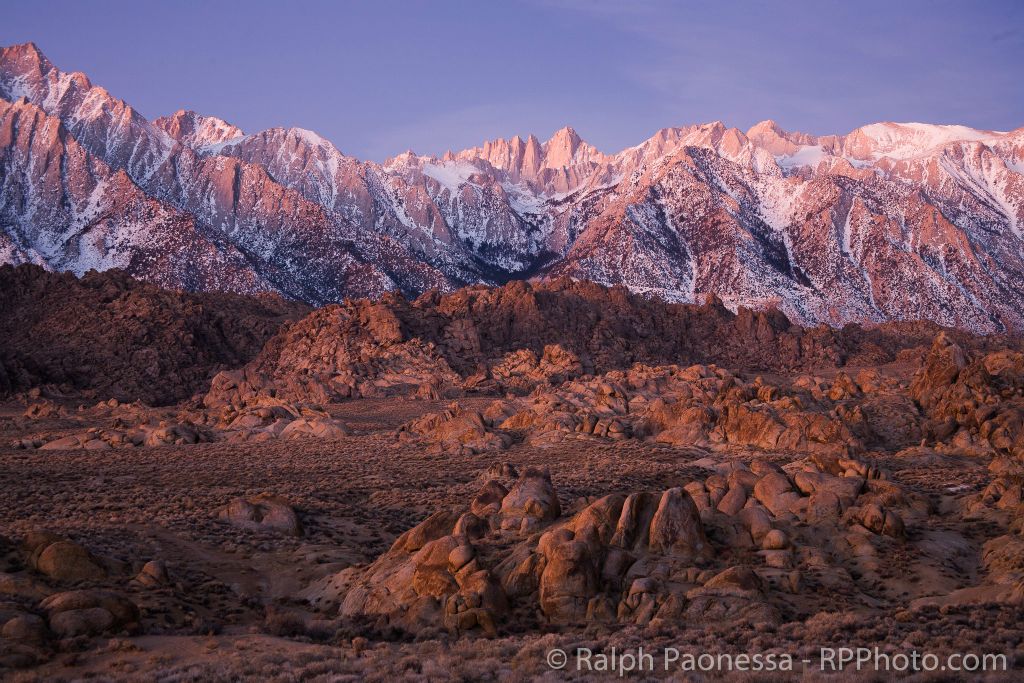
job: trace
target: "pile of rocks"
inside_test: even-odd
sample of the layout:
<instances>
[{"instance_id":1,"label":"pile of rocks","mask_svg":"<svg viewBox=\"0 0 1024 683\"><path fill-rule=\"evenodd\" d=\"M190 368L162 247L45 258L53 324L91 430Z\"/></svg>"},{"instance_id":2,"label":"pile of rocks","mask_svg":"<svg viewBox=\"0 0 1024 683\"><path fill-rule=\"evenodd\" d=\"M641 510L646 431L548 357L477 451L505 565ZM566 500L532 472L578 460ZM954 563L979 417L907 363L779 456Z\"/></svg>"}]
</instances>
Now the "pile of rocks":
<instances>
[{"instance_id":1,"label":"pile of rocks","mask_svg":"<svg viewBox=\"0 0 1024 683\"><path fill-rule=\"evenodd\" d=\"M400 427L397 432L398 443L416 442L428 444L428 451L461 454L472 454L486 451L506 449L512 442L512 438L507 433L495 430L491 421L478 411L461 407L458 403L453 403L445 411L427 414Z\"/></svg>"},{"instance_id":2,"label":"pile of rocks","mask_svg":"<svg viewBox=\"0 0 1024 683\"><path fill-rule=\"evenodd\" d=\"M557 344L550 344L545 346L540 356L530 349L522 349L509 353L497 364L490 368L490 375L503 390L508 391L529 392L539 385L557 385L585 374L593 374L593 367L591 363L582 361L577 355Z\"/></svg>"},{"instance_id":3,"label":"pile of rocks","mask_svg":"<svg viewBox=\"0 0 1024 683\"><path fill-rule=\"evenodd\" d=\"M430 291L412 302L393 294L376 301L354 300L316 310L301 321L283 328L245 368L217 379L205 399L207 405L225 401L238 405L239 394L261 393L286 400L324 404L350 398L402 395L444 399L459 396L468 391L529 392L532 388L629 368L636 364L715 363L739 369L784 370L840 367L849 356L883 363L918 341L921 331L849 328L840 331L825 327L806 329L793 325L779 310L730 312L713 296L703 305L670 304L590 283L559 279L541 283L516 281L497 288L469 287L447 295Z\"/></svg>"},{"instance_id":4,"label":"pile of rocks","mask_svg":"<svg viewBox=\"0 0 1024 683\"><path fill-rule=\"evenodd\" d=\"M910 395L928 418L923 428L929 439L944 446L944 451L982 455L994 455L1002 459L1002 466L1019 468L1024 462L1024 354L1008 350L976 355L973 359L944 332L936 337L928 354L910 386Z\"/></svg>"},{"instance_id":5,"label":"pile of rocks","mask_svg":"<svg viewBox=\"0 0 1024 683\"><path fill-rule=\"evenodd\" d=\"M338 439L352 434L345 424L332 418L318 405L302 402L286 401L262 391L248 391L251 386L241 373L222 373L214 379L214 387L204 400L205 410L196 411L195 415L215 433L218 439L230 442L256 442L279 438L291 439L300 438L317 438Z\"/></svg>"},{"instance_id":6,"label":"pile of rocks","mask_svg":"<svg viewBox=\"0 0 1024 683\"><path fill-rule=\"evenodd\" d=\"M398 430L401 438L415 437L444 451L456 448L456 441L474 441L473 451L505 448L517 433L533 443L550 443L569 438L645 439L672 445L717 448L741 446L767 450L852 455L864 452L868 444L897 449L918 443L922 437L918 410L897 384L874 373L860 373L856 380L841 372L830 383L809 375L801 375L786 384L773 385L759 378L748 382L717 366L637 366L627 371L614 371L595 378L567 381L555 387L540 385L527 397L498 400L469 419L455 407L425 417ZM465 435L453 440L453 431Z\"/></svg>"},{"instance_id":7,"label":"pile of rocks","mask_svg":"<svg viewBox=\"0 0 1024 683\"><path fill-rule=\"evenodd\" d=\"M26 569L17 573L0 572L0 667L20 668L46 661L62 642L77 638L135 632L139 628L140 611L133 601L118 591L94 587L77 587L68 590L68 586L94 586L98 583L128 577L129 567L125 562L95 554L79 543L43 530L33 530L27 534L17 550L6 539L0 539L0 552L20 554Z\"/></svg>"},{"instance_id":8,"label":"pile of rocks","mask_svg":"<svg viewBox=\"0 0 1024 683\"><path fill-rule=\"evenodd\" d=\"M853 565L866 574L880 570L880 546L903 543L906 529L903 515L922 515L928 504L909 495L865 461L818 455L801 463L792 475L765 461L732 465L706 478L660 492L617 493L578 503L576 513L565 518L548 470L528 467L508 488L501 479L488 479L466 508L442 509L399 537L388 552L366 567L350 567L311 586L303 595L321 609L336 605L342 616L376 619L378 624L418 632L430 626L459 632L477 629L494 634L504 622L537 619L550 623L657 623L661 621L741 620L750 623L778 623L782 604L777 596L802 592L802 571L834 564L840 572Z\"/></svg>"},{"instance_id":9,"label":"pile of rocks","mask_svg":"<svg viewBox=\"0 0 1024 683\"><path fill-rule=\"evenodd\" d=\"M220 441L233 443L302 438L341 439L351 434L351 430L342 422L333 418L318 406L305 403L288 402L263 393L244 393L226 391L220 395L237 399L233 401L211 401L208 406L197 408L182 407L173 414L139 404L119 404L113 399L67 417L70 422L83 423L105 419L113 425L109 427L89 427L81 431L68 434L66 429L17 439L11 443L14 448L53 450L85 449L90 450L131 447L177 446ZM218 377L221 387L234 373L221 373ZM243 382L231 385L236 391Z\"/></svg>"},{"instance_id":10,"label":"pile of rocks","mask_svg":"<svg viewBox=\"0 0 1024 683\"><path fill-rule=\"evenodd\" d=\"M288 327L268 343L258 357L244 369L218 375L204 398L204 405L211 407L227 404L237 406L251 403L255 396L269 396L284 400L323 404L351 398L414 395L424 387L431 387L442 395L457 394L461 380L431 342L405 338L400 322L389 305L359 300L326 307L313 312L299 323Z\"/></svg>"}]
</instances>

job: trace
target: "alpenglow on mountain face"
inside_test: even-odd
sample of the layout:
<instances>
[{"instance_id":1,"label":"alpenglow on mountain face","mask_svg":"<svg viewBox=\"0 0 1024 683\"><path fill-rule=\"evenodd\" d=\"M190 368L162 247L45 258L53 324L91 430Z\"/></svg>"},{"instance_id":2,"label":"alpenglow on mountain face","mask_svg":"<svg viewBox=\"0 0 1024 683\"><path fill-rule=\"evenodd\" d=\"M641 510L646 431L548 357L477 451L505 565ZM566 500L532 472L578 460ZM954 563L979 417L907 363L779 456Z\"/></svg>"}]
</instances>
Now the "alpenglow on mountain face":
<instances>
[{"instance_id":1,"label":"alpenglow on mountain face","mask_svg":"<svg viewBox=\"0 0 1024 683\"><path fill-rule=\"evenodd\" d=\"M565 127L545 142L514 137L437 158L406 153L380 164L345 156L329 142L304 129L273 129L249 135L221 119L184 111L150 121L80 73L60 72L32 43L0 50L0 263L34 262L54 270L124 269L137 277L171 287L242 292L275 291L316 305L398 289L407 294L517 278L568 276L627 287L674 301L696 301L713 292L728 305L775 306L802 323L923 319L979 331L1024 330L1024 129L996 133L957 126L877 123L840 135L814 137L762 122L745 132L716 123L662 130L636 147L605 155Z\"/></svg>"}]
</instances>

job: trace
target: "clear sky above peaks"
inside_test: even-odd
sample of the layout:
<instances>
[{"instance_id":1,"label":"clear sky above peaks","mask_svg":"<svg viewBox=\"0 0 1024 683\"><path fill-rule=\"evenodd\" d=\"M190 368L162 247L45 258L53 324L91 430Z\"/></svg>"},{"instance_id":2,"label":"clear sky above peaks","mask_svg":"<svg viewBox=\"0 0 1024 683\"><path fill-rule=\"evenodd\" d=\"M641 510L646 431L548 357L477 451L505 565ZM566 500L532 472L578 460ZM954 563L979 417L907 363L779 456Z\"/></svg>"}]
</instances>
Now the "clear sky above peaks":
<instances>
[{"instance_id":1,"label":"clear sky above peaks","mask_svg":"<svg viewBox=\"0 0 1024 683\"><path fill-rule=\"evenodd\" d=\"M1000 131L1024 126L1024 2L1012 1L683 2L622 0L367 2L62 2L7 2L0 23L0 45L33 41L63 71L81 71L151 119L184 108L218 116L250 132L277 126L298 126L319 132L345 153L378 161L407 149L430 154L477 145L485 139L535 133L543 140L565 124L602 150L611 152L639 143L659 128L716 120L745 129L761 119L774 118L783 128L814 133L844 133L858 126L882 120L957 123Z\"/></svg>"}]
</instances>

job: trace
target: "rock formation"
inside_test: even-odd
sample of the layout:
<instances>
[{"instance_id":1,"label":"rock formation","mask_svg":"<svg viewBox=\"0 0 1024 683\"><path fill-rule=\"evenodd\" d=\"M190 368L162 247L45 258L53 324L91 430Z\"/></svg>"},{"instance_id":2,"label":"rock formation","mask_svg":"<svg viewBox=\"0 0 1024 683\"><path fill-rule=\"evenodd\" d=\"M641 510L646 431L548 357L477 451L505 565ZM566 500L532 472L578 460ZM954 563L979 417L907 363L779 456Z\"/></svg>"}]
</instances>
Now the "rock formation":
<instances>
[{"instance_id":1,"label":"rock formation","mask_svg":"<svg viewBox=\"0 0 1024 683\"><path fill-rule=\"evenodd\" d=\"M388 551L367 567L352 567L320 581L304 595L321 609L333 604L344 618L375 618L378 624L414 631L431 628L496 635L508 621L536 618L551 624L609 623L670 624L680 619L701 621L718 620L778 624L784 604L774 592L801 593L801 570L820 562L859 563L864 571L878 571L876 546L904 542L907 527L902 514L918 518L928 507L863 461L824 457L810 457L789 473L763 460L721 468L720 472L662 492L617 493L590 500L577 512L564 517L548 471L526 468L509 491L497 480L488 480L466 508L440 510L400 536Z\"/></svg>"}]
</instances>

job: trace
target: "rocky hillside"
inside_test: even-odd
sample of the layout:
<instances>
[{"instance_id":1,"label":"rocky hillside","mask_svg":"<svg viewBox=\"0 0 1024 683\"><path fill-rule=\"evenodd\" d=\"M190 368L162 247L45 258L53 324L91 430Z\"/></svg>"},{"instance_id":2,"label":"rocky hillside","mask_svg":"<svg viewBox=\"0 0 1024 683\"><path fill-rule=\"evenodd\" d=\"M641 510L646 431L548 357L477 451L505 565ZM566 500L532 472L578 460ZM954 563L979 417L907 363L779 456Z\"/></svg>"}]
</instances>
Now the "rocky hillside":
<instances>
[{"instance_id":1,"label":"rocky hillside","mask_svg":"<svg viewBox=\"0 0 1024 683\"><path fill-rule=\"evenodd\" d=\"M354 299L314 310L272 294L186 293L139 281L118 270L88 273L81 278L27 265L0 267L0 393L8 394L38 387L52 394L90 392L98 397L168 405L207 390L217 370L229 370L212 382L215 402L247 392L321 403L368 396L417 395L427 398L516 390L645 365L711 363L748 372L814 371L892 363L906 349L923 349L943 329L931 323L886 323L878 326L802 327L775 309L730 311L714 296L701 304L673 304L614 287L562 278L537 283L514 281L500 287L470 286L444 295L433 290L413 300L391 293L377 299ZM1019 348L1020 339L998 335L984 337L948 330L966 349Z\"/></svg>"},{"instance_id":2,"label":"rocky hillside","mask_svg":"<svg viewBox=\"0 0 1024 683\"><path fill-rule=\"evenodd\" d=\"M899 362L913 366L941 328L929 323L888 323L874 327L800 327L777 310L759 311L743 308L734 314L713 298L701 305L668 303L634 294L625 289L563 279L539 283L516 281L497 288L474 286L443 295L432 291L412 301L391 294L377 301L353 300L315 310L302 320L284 327L245 368L217 375L205 400L208 407L254 405L268 398L324 405L351 398L410 396L432 399L478 394L526 393L536 388L639 366L714 364L752 373L831 371ZM1020 341L1002 336L978 337L950 330L949 334L969 349L1018 348Z\"/></svg>"},{"instance_id":3,"label":"rocky hillside","mask_svg":"<svg viewBox=\"0 0 1024 683\"><path fill-rule=\"evenodd\" d=\"M347 157L328 141L305 129L272 129L248 135L223 120L186 111L150 121L80 73L61 72L31 43L0 51L0 260L75 272L117 267L146 280L193 290L272 291L316 305L398 290L407 295L521 278L566 276L658 295L672 302L699 302L714 293L728 306L776 307L802 324L922 320L982 332L1024 329L1024 175L1024 129L1000 133L957 126L881 123L864 126L845 135L814 136L790 132L767 120L744 132L716 123L661 130L641 144L611 155L598 150L565 127L544 143L532 136L493 141L439 158L406 153L380 164Z\"/></svg>"},{"instance_id":4,"label":"rocky hillside","mask_svg":"<svg viewBox=\"0 0 1024 683\"><path fill-rule=\"evenodd\" d=\"M190 294L166 290L130 278L121 271L91 272L79 280L70 274L49 273L34 265L15 267L0 265L0 395L39 387L47 394L88 391L103 399L140 400L153 404L173 403L204 389L213 373L221 368L239 366L253 357L286 320L300 316L307 308L272 295L253 297L219 293Z\"/></svg>"}]
</instances>

